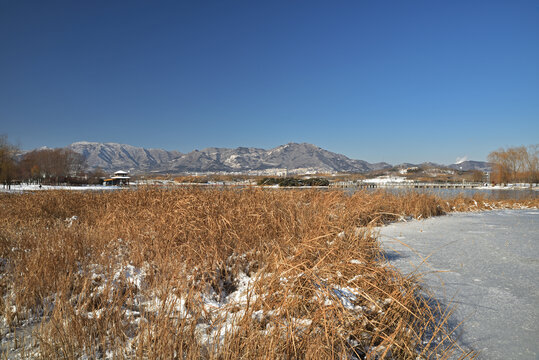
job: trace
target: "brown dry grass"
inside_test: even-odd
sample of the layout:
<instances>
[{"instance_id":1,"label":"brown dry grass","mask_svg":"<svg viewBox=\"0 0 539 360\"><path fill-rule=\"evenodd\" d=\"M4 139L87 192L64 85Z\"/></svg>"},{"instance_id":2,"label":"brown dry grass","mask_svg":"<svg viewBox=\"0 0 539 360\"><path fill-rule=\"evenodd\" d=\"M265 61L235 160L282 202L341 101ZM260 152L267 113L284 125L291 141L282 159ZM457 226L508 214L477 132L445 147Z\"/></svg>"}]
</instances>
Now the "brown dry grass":
<instances>
[{"instance_id":1,"label":"brown dry grass","mask_svg":"<svg viewBox=\"0 0 539 360\"><path fill-rule=\"evenodd\" d=\"M492 203L480 197L443 200L431 195L410 193L402 195L360 192L350 196L338 191L244 189L240 190L175 189L148 189L107 193L89 192L82 193L55 191L0 196L0 315L3 320L2 338L25 327L32 329L32 335L23 339L26 343L22 357L59 358L73 359L82 357L219 359L284 358L326 359L331 358L392 358L405 359L447 357L453 351L461 351L450 338L451 329L446 324L450 311L439 307L423 296L415 279L403 276L385 263L380 246L367 227L407 216L428 217L454 211L487 209L492 206L519 207L523 202ZM525 205L538 206L538 200L528 200ZM14 354L3 349L5 357Z\"/></svg>"}]
</instances>

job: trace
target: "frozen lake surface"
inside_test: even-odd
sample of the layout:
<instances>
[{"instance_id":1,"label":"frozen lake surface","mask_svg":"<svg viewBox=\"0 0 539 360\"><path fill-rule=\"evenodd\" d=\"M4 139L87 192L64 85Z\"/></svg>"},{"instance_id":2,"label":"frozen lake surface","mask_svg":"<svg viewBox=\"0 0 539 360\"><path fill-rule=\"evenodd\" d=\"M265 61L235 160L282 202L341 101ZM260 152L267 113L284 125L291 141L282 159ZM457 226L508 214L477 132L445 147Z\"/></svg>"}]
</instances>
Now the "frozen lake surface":
<instances>
[{"instance_id":1,"label":"frozen lake surface","mask_svg":"<svg viewBox=\"0 0 539 360\"><path fill-rule=\"evenodd\" d=\"M423 281L439 301L456 307L452 320L453 325L465 321L458 332L459 342L464 348L480 351L479 359L539 359L539 210L502 210L486 212L453 214L425 220L391 224L380 229L380 237L390 262L405 273L416 271L424 274Z\"/></svg>"}]
</instances>

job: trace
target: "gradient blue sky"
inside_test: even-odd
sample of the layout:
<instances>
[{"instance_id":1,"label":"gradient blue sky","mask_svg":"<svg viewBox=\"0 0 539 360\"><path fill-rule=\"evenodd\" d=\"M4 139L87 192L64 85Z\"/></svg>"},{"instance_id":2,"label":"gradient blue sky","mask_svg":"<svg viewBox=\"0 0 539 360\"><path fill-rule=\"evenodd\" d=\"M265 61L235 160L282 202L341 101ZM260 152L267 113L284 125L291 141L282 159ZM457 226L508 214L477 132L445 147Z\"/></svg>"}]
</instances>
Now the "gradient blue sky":
<instances>
[{"instance_id":1,"label":"gradient blue sky","mask_svg":"<svg viewBox=\"0 0 539 360\"><path fill-rule=\"evenodd\" d=\"M539 143L539 0L477 1L229 1L54 1L0 0L0 131L25 149L43 146L58 147L77 141L116 142L185 152L210 146L225 147L249 146L269 148L289 142L308 142L356 159L394 163L431 161L451 164L458 156L483 161L490 151L503 147Z\"/></svg>"}]
</instances>

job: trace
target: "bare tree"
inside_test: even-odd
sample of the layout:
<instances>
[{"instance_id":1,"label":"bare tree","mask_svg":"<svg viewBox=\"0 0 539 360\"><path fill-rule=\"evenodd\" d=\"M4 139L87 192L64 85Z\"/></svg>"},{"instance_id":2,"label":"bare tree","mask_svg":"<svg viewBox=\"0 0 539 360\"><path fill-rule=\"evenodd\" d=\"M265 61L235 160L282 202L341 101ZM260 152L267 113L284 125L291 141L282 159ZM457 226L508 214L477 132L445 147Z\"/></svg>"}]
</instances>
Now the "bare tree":
<instances>
[{"instance_id":1,"label":"bare tree","mask_svg":"<svg viewBox=\"0 0 539 360\"><path fill-rule=\"evenodd\" d=\"M525 161L526 167L528 171L527 181L531 184L532 183L539 183L539 144L538 144L528 146Z\"/></svg>"},{"instance_id":2,"label":"bare tree","mask_svg":"<svg viewBox=\"0 0 539 360\"><path fill-rule=\"evenodd\" d=\"M471 172L471 180L474 182L482 182L483 178L483 172L478 170L475 170Z\"/></svg>"},{"instance_id":3,"label":"bare tree","mask_svg":"<svg viewBox=\"0 0 539 360\"><path fill-rule=\"evenodd\" d=\"M496 151L491 152L488 157L488 161L492 163L492 167L491 182L496 183L521 182L537 183L539 180L539 166L538 145L527 146L509 148L506 150L502 148Z\"/></svg>"},{"instance_id":4,"label":"bare tree","mask_svg":"<svg viewBox=\"0 0 539 360\"><path fill-rule=\"evenodd\" d=\"M7 135L0 135L0 181L3 183L4 187L11 188L11 185L15 177L17 170L17 164L15 158L17 152L17 148L13 145L9 143Z\"/></svg>"},{"instance_id":5,"label":"bare tree","mask_svg":"<svg viewBox=\"0 0 539 360\"><path fill-rule=\"evenodd\" d=\"M506 153L504 149L500 149L492 152L488 155L488 160L492 165L491 182L498 184L508 183L510 180L510 169L508 164L507 157Z\"/></svg>"}]
</instances>

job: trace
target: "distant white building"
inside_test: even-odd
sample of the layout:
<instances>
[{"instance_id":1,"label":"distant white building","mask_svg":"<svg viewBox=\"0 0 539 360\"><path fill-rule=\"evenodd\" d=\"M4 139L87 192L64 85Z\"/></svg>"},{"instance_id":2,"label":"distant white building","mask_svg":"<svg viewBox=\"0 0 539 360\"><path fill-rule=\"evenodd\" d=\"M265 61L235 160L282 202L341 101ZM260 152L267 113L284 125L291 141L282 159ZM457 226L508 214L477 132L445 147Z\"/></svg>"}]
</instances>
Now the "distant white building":
<instances>
[{"instance_id":1,"label":"distant white building","mask_svg":"<svg viewBox=\"0 0 539 360\"><path fill-rule=\"evenodd\" d=\"M128 172L120 170L115 172L114 175L109 178L104 180L104 185L129 185L130 177L128 173Z\"/></svg>"}]
</instances>

